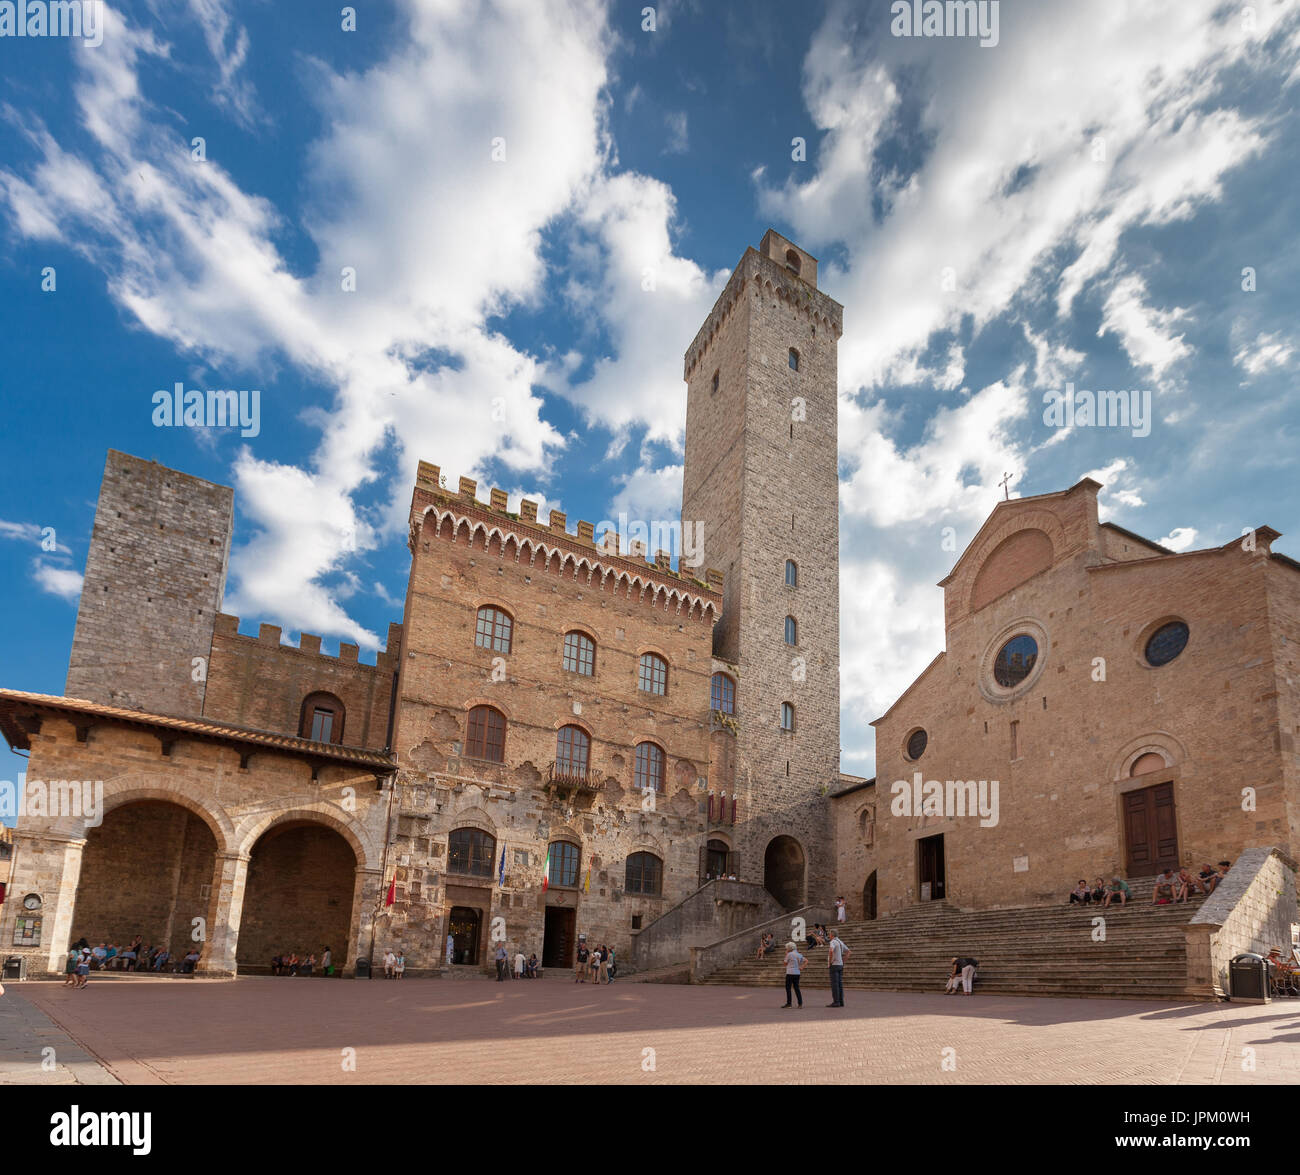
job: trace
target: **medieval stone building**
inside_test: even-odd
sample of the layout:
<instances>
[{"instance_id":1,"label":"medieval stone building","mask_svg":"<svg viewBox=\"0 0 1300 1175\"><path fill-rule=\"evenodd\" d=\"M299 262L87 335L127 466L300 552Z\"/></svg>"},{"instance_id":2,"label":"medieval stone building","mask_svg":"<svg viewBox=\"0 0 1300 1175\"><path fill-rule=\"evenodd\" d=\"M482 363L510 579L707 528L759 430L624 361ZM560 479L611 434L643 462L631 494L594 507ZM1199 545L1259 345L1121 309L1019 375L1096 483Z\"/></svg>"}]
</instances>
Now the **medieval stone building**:
<instances>
[{"instance_id":1,"label":"medieval stone building","mask_svg":"<svg viewBox=\"0 0 1300 1175\"><path fill-rule=\"evenodd\" d=\"M35 971L58 970L70 940L129 941L137 932L179 954L198 941L208 974L264 969L274 953L330 950L344 971L388 947L406 953L410 974L486 964L498 942L569 967L580 935L618 947L627 959L636 940L691 899L708 912L698 933L721 933L759 915L829 899L834 876L827 794L839 785L836 356L842 309L816 289L816 260L772 231L746 253L687 354L688 412L683 517L704 540L701 566L605 540L556 511L543 523L528 500L515 515L497 488L483 501L469 478L450 491L437 466L420 463L410 509L411 568L403 616L372 665L346 642L330 657L311 633L288 645L272 624L247 635L221 610L234 509L232 491L116 451L109 454L93 532L64 697L0 690L0 728L12 746L30 751L27 792L14 836L11 896L0 910L0 939L32 957Z\"/></svg>"},{"instance_id":2,"label":"medieval stone building","mask_svg":"<svg viewBox=\"0 0 1300 1175\"><path fill-rule=\"evenodd\" d=\"M877 778L843 789L833 801L842 889L866 915L894 913L915 902L942 899L963 910L1059 902L1079 878L1148 877L1165 868L1235 859L1247 848L1274 846L1293 857L1300 840L1300 786L1296 750L1300 719L1300 564L1270 549L1278 533L1262 525L1221 547L1177 553L1098 518L1096 482L1085 479L1069 490L999 503L943 582L946 648L877 721Z\"/></svg>"}]
</instances>

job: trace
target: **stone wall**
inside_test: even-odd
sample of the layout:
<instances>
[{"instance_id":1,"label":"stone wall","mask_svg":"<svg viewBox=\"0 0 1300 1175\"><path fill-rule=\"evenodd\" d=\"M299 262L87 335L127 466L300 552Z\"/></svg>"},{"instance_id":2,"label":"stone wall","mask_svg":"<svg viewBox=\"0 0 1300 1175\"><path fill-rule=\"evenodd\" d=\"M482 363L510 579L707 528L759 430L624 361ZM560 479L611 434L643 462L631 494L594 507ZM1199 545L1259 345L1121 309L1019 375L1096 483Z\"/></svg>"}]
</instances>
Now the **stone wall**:
<instances>
[{"instance_id":1,"label":"stone wall","mask_svg":"<svg viewBox=\"0 0 1300 1175\"><path fill-rule=\"evenodd\" d=\"M1293 835L1287 781L1295 751L1280 724L1281 705L1294 706L1299 679L1282 680L1274 665L1286 644L1269 617L1293 609L1296 569L1270 560L1263 531L1253 551L1235 542L1206 551L1159 555L1143 541L1097 526L1096 482L1085 481L1066 492L1000 503L945 582L946 648L877 723L877 849L880 912L896 912L919 899L918 839L943 834L949 902L963 909L1055 903L1078 878L1128 873L1124 820L1126 795L1164 782L1172 785L1178 862L1197 866L1267 844L1290 851ZM912 784L917 773L923 781L998 781L997 824L983 828L978 817L914 810ZM995 687L992 661L1009 636L1033 631L1040 650L1032 674L1014 690ZM1143 649L1153 630L1172 618L1186 622L1191 636L1182 654L1159 668L1147 663ZM987 559L1029 557L1020 582L1005 568L995 569L1002 593L975 611L969 605ZM1052 543L1052 565L1040 569L1041 544L1006 542L1027 528L1042 532ZM916 762L906 752L910 736L920 728L928 732L925 750ZM1285 576L1293 594L1285 600L1269 582Z\"/></svg>"},{"instance_id":2,"label":"stone wall","mask_svg":"<svg viewBox=\"0 0 1300 1175\"><path fill-rule=\"evenodd\" d=\"M1194 992L1224 996L1229 990L1229 962L1241 953L1254 953L1266 956L1271 948L1279 948L1288 959L1292 948L1292 925L1300 921L1297 905L1296 862L1276 848L1253 848L1239 854L1225 878L1199 909L1187 926L1188 985Z\"/></svg>"},{"instance_id":3,"label":"stone wall","mask_svg":"<svg viewBox=\"0 0 1300 1175\"><path fill-rule=\"evenodd\" d=\"M761 884L716 880L708 883L670 910L648 928L633 933L631 961L635 970L647 970L688 961L693 947L708 945L783 914L782 908Z\"/></svg>"},{"instance_id":4,"label":"stone wall","mask_svg":"<svg viewBox=\"0 0 1300 1175\"><path fill-rule=\"evenodd\" d=\"M401 657L401 624L389 624L387 646L379 652L373 665L358 662L358 645L342 642L337 658L320 653L320 636L303 633L298 647L282 644L280 627L262 623L256 637L238 633L238 618L222 614L215 621L203 716L212 720L297 735L305 697L317 691L335 695L344 707L342 738L334 739L348 745L382 750L387 744L392 688Z\"/></svg>"},{"instance_id":5,"label":"stone wall","mask_svg":"<svg viewBox=\"0 0 1300 1175\"><path fill-rule=\"evenodd\" d=\"M65 691L68 696L162 714L197 715L202 711L205 688L203 663L209 655L214 619L222 604L233 520L233 490L111 449L107 458L87 559Z\"/></svg>"},{"instance_id":6,"label":"stone wall","mask_svg":"<svg viewBox=\"0 0 1300 1175\"><path fill-rule=\"evenodd\" d=\"M809 955L809 948L806 939L798 939L798 932L819 923L828 926L835 922L834 905L813 904L786 912L713 943L691 948L690 982L697 983L719 970L755 954L762 934L770 930L775 936L775 948L778 953L773 960L773 967L779 963L784 944L788 941L797 941L802 954Z\"/></svg>"}]
</instances>

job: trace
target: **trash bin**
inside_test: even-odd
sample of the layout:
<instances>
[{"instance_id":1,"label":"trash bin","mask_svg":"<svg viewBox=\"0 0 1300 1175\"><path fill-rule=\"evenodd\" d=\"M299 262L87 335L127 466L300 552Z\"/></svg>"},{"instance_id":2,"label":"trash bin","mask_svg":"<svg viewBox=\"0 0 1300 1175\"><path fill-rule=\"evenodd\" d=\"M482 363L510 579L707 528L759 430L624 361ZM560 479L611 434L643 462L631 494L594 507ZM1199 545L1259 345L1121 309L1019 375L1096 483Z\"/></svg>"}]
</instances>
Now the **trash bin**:
<instances>
[{"instance_id":1,"label":"trash bin","mask_svg":"<svg viewBox=\"0 0 1300 1175\"><path fill-rule=\"evenodd\" d=\"M1269 1003L1269 987L1268 966L1263 956L1253 953L1243 953L1232 958L1229 965L1229 999L1236 1002Z\"/></svg>"},{"instance_id":2,"label":"trash bin","mask_svg":"<svg viewBox=\"0 0 1300 1175\"><path fill-rule=\"evenodd\" d=\"M3 969L3 979L25 981L27 977L27 955L13 955L6 958Z\"/></svg>"},{"instance_id":3,"label":"trash bin","mask_svg":"<svg viewBox=\"0 0 1300 1175\"><path fill-rule=\"evenodd\" d=\"M369 959L364 957L358 957L355 962L355 968L354 977L357 979L366 979L370 978L370 966Z\"/></svg>"}]
</instances>

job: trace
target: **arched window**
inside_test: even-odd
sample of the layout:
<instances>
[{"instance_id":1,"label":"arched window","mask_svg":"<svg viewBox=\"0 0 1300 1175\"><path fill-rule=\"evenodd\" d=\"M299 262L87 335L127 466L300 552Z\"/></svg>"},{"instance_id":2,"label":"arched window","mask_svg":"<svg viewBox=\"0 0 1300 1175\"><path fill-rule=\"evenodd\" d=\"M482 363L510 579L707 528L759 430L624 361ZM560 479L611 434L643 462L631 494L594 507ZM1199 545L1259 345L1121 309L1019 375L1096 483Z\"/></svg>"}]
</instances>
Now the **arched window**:
<instances>
[{"instance_id":1,"label":"arched window","mask_svg":"<svg viewBox=\"0 0 1300 1175\"><path fill-rule=\"evenodd\" d=\"M659 792L664 791L665 765L665 757L663 749L653 742L644 742L637 745L636 749L634 778L636 788L643 791L649 789Z\"/></svg>"},{"instance_id":2,"label":"arched window","mask_svg":"<svg viewBox=\"0 0 1300 1175\"><path fill-rule=\"evenodd\" d=\"M582 728L572 725L561 727L557 735L555 771L562 777L584 780L588 777L590 751L590 738Z\"/></svg>"},{"instance_id":3,"label":"arched window","mask_svg":"<svg viewBox=\"0 0 1300 1175\"><path fill-rule=\"evenodd\" d=\"M578 845L568 842L559 841L551 843L548 847L548 860L547 881L549 886L573 887L577 885L580 865L580 850Z\"/></svg>"},{"instance_id":4,"label":"arched window","mask_svg":"<svg viewBox=\"0 0 1300 1175\"><path fill-rule=\"evenodd\" d=\"M784 635L785 643L792 646L797 645L797 621L791 616L785 617L785 628Z\"/></svg>"},{"instance_id":5,"label":"arched window","mask_svg":"<svg viewBox=\"0 0 1300 1175\"><path fill-rule=\"evenodd\" d=\"M729 714L735 714L735 684L732 678L723 673L716 673L712 675L711 688L711 707L713 711Z\"/></svg>"},{"instance_id":6,"label":"arched window","mask_svg":"<svg viewBox=\"0 0 1300 1175\"><path fill-rule=\"evenodd\" d=\"M790 348L788 354L788 361L790 369L797 372L799 369L800 356L798 351L794 348Z\"/></svg>"},{"instance_id":7,"label":"arched window","mask_svg":"<svg viewBox=\"0 0 1300 1175\"><path fill-rule=\"evenodd\" d=\"M666 694L667 672L667 663L660 657L652 653L645 653L640 656L639 667L639 690L662 696Z\"/></svg>"},{"instance_id":8,"label":"arched window","mask_svg":"<svg viewBox=\"0 0 1300 1175\"><path fill-rule=\"evenodd\" d=\"M791 732L795 729L795 710L793 705L787 702L783 702L781 708L781 730Z\"/></svg>"},{"instance_id":9,"label":"arched window","mask_svg":"<svg viewBox=\"0 0 1300 1175\"><path fill-rule=\"evenodd\" d=\"M487 877L492 876L494 867L495 839L487 832L472 827L456 829L449 834L448 859L447 871L451 873Z\"/></svg>"},{"instance_id":10,"label":"arched window","mask_svg":"<svg viewBox=\"0 0 1300 1175\"><path fill-rule=\"evenodd\" d=\"M513 620L509 614L498 608L491 606L485 606L478 609L475 642L477 646L502 654L511 654Z\"/></svg>"},{"instance_id":11,"label":"arched window","mask_svg":"<svg viewBox=\"0 0 1300 1175\"><path fill-rule=\"evenodd\" d=\"M301 707L299 736L317 742L341 744L343 738L345 710L342 702L335 695L324 692L315 692L305 698Z\"/></svg>"},{"instance_id":12,"label":"arched window","mask_svg":"<svg viewBox=\"0 0 1300 1175\"><path fill-rule=\"evenodd\" d=\"M470 757L504 763L504 743L506 724L504 716L493 707L482 705L471 709L469 713L464 754Z\"/></svg>"},{"instance_id":13,"label":"arched window","mask_svg":"<svg viewBox=\"0 0 1300 1175\"><path fill-rule=\"evenodd\" d=\"M577 631L566 633L564 640L563 669L588 676L594 675L594 642L586 635Z\"/></svg>"},{"instance_id":14,"label":"arched window","mask_svg":"<svg viewBox=\"0 0 1300 1175\"><path fill-rule=\"evenodd\" d=\"M798 569L796 563L792 560L787 560L785 564L785 585L791 587L797 587L798 579Z\"/></svg>"},{"instance_id":15,"label":"arched window","mask_svg":"<svg viewBox=\"0 0 1300 1175\"><path fill-rule=\"evenodd\" d=\"M647 851L630 855L626 861L625 893L657 896L661 894L663 866L661 859Z\"/></svg>"}]
</instances>

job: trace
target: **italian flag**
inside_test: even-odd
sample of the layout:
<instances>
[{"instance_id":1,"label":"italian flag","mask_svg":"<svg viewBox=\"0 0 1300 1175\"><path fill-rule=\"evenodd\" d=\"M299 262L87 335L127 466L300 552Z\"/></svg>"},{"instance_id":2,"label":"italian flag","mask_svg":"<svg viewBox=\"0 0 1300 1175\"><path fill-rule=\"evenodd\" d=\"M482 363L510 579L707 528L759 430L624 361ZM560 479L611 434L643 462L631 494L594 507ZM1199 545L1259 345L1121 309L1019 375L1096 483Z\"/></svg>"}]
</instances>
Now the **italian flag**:
<instances>
[{"instance_id":1,"label":"italian flag","mask_svg":"<svg viewBox=\"0 0 1300 1175\"><path fill-rule=\"evenodd\" d=\"M548 850L544 867L544 874L542 884L543 893L547 891L549 884L549 873L550 849L548 845Z\"/></svg>"}]
</instances>

